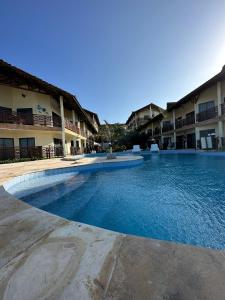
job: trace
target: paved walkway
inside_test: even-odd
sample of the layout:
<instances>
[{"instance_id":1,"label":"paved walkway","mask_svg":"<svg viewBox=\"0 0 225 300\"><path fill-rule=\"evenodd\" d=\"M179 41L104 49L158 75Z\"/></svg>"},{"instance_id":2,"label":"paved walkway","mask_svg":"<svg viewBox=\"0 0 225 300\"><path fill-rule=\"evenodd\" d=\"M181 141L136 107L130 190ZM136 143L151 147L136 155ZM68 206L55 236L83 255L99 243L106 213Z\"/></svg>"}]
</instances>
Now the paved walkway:
<instances>
[{"instance_id":1,"label":"paved walkway","mask_svg":"<svg viewBox=\"0 0 225 300\"><path fill-rule=\"evenodd\" d=\"M125 299L178 300L225 300L225 252L212 250L167 242L124 235L94 227L69 221L30 206L23 202L15 199L1 187L0 192L0 300L67 299L83 300L90 299ZM13 164L0 166L0 182L2 183L10 178L26 173L50 168L67 167L96 162L102 162L104 158L85 158L78 162L64 161L57 159Z\"/></svg>"}]
</instances>

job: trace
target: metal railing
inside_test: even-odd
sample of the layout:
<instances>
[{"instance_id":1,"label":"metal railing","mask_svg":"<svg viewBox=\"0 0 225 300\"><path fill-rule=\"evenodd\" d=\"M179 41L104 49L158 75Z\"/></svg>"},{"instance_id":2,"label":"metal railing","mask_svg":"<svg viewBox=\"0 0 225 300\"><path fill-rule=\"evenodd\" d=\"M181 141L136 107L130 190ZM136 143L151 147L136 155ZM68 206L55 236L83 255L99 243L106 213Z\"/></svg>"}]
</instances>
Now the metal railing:
<instances>
[{"instance_id":1,"label":"metal railing","mask_svg":"<svg viewBox=\"0 0 225 300\"><path fill-rule=\"evenodd\" d=\"M65 120L65 128L66 128L78 134L80 134L80 128L77 128L79 127L75 124L74 124L70 121L66 119Z\"/></svg>"},{"instance_id":2,"label":"metal railing","mask_svg":"<svg viewBox=\"0 0 225 300\"><path fill-rule=\"evenodd\" d=\"M57 127L61 127L61 121L59 117L59 120L53 120L52 116L41 115L37 114L19 114L16 112L11 112L3 111L1 112L0 113L0 123L19 124L27 125L42 126L47 126L51 127L53 126Z\"/></svg>"},{"instance_id":3,"label":"metal railing","mask_svg":"<svg viewBox=\"0 0 225 300\"><path fill-rule=\"evenodd\" d=\"M154 130L154 135L158 135L162 132L160 132L160 128L156 127Z\"/></svg>"},{"instance_id":4,"label":"metal railing","mask_svg":"<svg viewBox=\"0 0 225 300\"><path fill-rule=\"evenodd\" d=\"M21 158L40 159L45 158L62 157L63 155L63 149L61 145L57 146L49 146L45 147L41 146L25 147L6 147L0 146L0 160L20 159Z\"/></svg>"},{"instance_id":5,"label":"metal railing","mask_svg":"<svg viewBox=\"0 0 225 300\"><path fill-rule=\"evenodd\" d=\"M182 119L176 119L175 124L176 129L182 128L182 127L196 123L195 122L195 120L194 111L193 114L186 116L186 118Z\"/></svg>"},{"instance_id":6,"label":"metal railing","mask_svg":"<svg viewBox=\"0 0 225 300\"><path fill-rule=\"evenodd\" d=\"M225 103L222 103L221 106L221 114L224 115L225 113Z\"/></svg>"},{"instance_id":7,"label":"metal railing","mask_svg":"<svg viewBox=\"0 0 225 300\"><path fill-rule=\"evenodd\" d=\"M162 128L162 132L166 132L170 131L174 129L173 123L169 123L171 124L164 124Z\"/></svg>"},{"instance_id":8,"label":"metal railing","mask_svg":"<svg viewBox=\"0 0 225 300\"><path fill-rule=\"evenodd\" d=\"M218 107L216 106L214 106L206 110L196 114L196 118L197 122L201 122L207 120L216 118L218 115Z\"/></svg>"}]
</instances>

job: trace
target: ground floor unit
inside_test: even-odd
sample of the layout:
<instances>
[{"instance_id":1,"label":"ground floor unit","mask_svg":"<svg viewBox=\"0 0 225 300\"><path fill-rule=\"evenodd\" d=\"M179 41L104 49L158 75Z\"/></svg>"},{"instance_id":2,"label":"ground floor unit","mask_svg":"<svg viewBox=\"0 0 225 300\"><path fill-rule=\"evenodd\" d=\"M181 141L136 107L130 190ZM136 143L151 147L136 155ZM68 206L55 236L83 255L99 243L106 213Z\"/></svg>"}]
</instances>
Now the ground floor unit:
<instances>
[{"instance_id":1,"label":"ground floor unit","mask_svg":"<svg viewBox=\"0 0 225 300\"><path fill-rule=\"evenodd\" d=\"M210 121L212 122L206 122L203 124L199 124L197 123L192 125L187 128L182 128L162 133L161 135L153 136L153 138L160 146L160 148L165 150L170 149L223 149L225 145L224 129L224 122Z\"/></svg>"},{"instance_id":2,"label":"ground floor unit","mask_svg":"<svg viewBox=\"0 0 225 300\"><path fill-rule=\"evenodd\" d=\"M60 130L10 130L0 129L0 160L14 159L25 158L45 158L58 157L63 156L62 138L62 134ZM65 136L65 145L66 155L72 155L79 154L90 151L93 146L93 141L86 138L70 131L66 129Z\"/></svg>"}]
</instances>

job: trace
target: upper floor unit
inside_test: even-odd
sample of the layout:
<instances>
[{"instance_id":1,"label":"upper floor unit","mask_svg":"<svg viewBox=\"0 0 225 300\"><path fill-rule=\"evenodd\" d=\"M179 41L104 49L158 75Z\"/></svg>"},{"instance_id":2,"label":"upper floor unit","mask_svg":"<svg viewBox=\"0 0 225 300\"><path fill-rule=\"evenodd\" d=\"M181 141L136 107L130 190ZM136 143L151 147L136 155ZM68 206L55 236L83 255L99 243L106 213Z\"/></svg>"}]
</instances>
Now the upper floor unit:
<instances>
[{"instance_id":1,"label":"upper floor unit","mask_svg":"<svg viewBox=\"0 0 225 300\"><path fill-rule=\"evenodd\" d=\"M99 124L98 117L96 113L91 113L91 115L85 110L81 106L75 96L34 76L15 67L1 60L0 61L0 129L26 130L53 131L61 131L62 127L73 135L73 134L84 137L97 133Z\"/></svg>"},{"instance_id":2,"label":"upper floor unit","mask_svg":"<svg viewBox=\"0 0 225 300\"><path fill-rule=\"evenodd\" d=\"M162 110L163 117L160 124L161 130L161 134L169 134L175 132L179 132L193 128L198 127L209 126L214 123L221 122L225 120L225 67L223 67L220 73L219 73L196 89L178 101L172 103L168 103L167 108L165 111ZM153 119L145 123L146 124L139 129L147 131L152 128Z\"/></svg>"},{"instance_id":3,"label":"upper floor unit","mask_svg":"<svg viewBox=\"0 0 225 300\"><path fill-rule=\"evenodd\" d=\"M152 103L151 103L147 105L131 113L131 114L126 122L127 128L128 129L137 129L141 126L145 124L150 120L156 116L161 113L162 109L158 106Z\"/></svg>"}]
</instances>

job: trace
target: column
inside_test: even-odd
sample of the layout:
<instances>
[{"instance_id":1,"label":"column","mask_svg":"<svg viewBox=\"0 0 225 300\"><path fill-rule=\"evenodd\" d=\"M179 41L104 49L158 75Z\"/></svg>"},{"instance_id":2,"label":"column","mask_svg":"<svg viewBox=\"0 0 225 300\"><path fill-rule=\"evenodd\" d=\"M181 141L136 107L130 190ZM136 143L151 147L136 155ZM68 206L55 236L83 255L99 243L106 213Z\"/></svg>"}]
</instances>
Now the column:
<instances>
[{"instance_id":1,"label":"column","mask_svg":"<svg viewBox=\"0 0 225 300\"><path fill-rule=\"evenodd\" d=\"M66 156L66 152L65 137L65 125L64 110L63 100L63 96L60 96L60 107L61 121L61 125L62 139L63 155L64 156Z\"/></svg>"},{"instance_id":2,"label":"column","mask_svg":"<svg viewBox=\"0 0 225 300\"><path fill-rule=\"evenodd\" d=\"M174 132L173 136L174 140L174 147L176 150L176 133L175 129L176 131L175 120L175 110L173 110L172 114L173 112L173 126Z\"/></svg>"},{"instance_id":3,"label":"column","mask_svg":"<svg viewBox=\"0 0 225 300\"><path fill-rule=\"evenodd\" d=\"M152 108L150 104L149 111L150 118L152 118Z\"/></svg>"},{"instance_id":4,"label":"column","mask_svg":"<svg viewBox=\"0 0 225 300\"><path fill-rule=\"evenodd\" d=\"M163 134L162 129L163 125L163 121L160 121L160 137L161 145L163 145Z\"/></svg>"},{"instance_id":5,"label":"column","mask_svg":"<svg viewBox=\"0 0 225 300\"><path fill-rule=\"evenodd\" d=\"M194 111L195 125L195 143L196 147L194 148L198 149L198 141L197 143L198 139L197 137L198 135L196 124L197 123L196 114L198 113L198 109L197 104L198 103L194 102Z\"/></svg>"},{"instance_id":6,"label":"column","mask_svg":"<svg viewBox=\"0 0 225 300\"><path fill-rule=\"evenodd\" d=\"M76 120L75 116L75 112L76 111L72 110L72 116L73 124L75 125Z\"/></svg>"},{"instance_id":7,"label":"column","mask_svg":"<svg viewBox=\"0 0 225 300\"><path fill-rule=\"evenodd\" d=\"M218 135L219 141L218 146L220 150L222 147L223 130L223 121L221 120L222 112L221 106L222 102L222 92L221 81L218 81L217 84L217 95L218 111Z\"/></svg>"}]
</instances>

